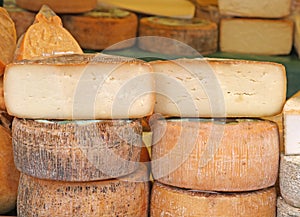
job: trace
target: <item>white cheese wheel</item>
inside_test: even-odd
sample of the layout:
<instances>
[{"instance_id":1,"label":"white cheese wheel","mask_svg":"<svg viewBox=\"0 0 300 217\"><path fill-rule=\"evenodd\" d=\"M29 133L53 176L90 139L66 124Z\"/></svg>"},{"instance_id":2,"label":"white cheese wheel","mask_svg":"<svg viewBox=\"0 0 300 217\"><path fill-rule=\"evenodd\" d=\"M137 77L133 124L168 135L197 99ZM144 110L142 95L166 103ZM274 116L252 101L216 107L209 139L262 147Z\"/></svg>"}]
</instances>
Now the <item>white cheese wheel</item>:
<instances>
[{"instance_id":1,"label":"white cheese wheel","mask_svg":"<svg viewBox=\"0 0 300 217\"><path fill-rule=\"evenodd\" d=\"M286 203L286 202L282 197L278 197L277 202L277 217L299 217L300 215L300 208L297 208L290 205Z\"/></svg>"},{"instance_id":2,"label":"white cheese wheel","mask_svg":"<svg viewBox=\"0 0 300 217\"><path fill-rule=\"evenodd\" d=\"M269 188L257 191L238 193L230 193L224 194L213 192L205 192L189 191L165 185L155 182L152 191L150 209L151 217L172 216L196 217L222 217L226 216L239 217L276 217L276 193L275 188Z\"/></svg>"},{"instance_id":3,"label":"white cheese wheel","mask_svg":"<svg viewBox=\"0 0 300 217\"><path fill-rule=\"evenodd\" d=\"M20 179L17 208L18 216L38 216L49 217L53 216L60 217L70 216L93 217L97 217L101 216L106 217L116 216L125 217L148 217L149 191L149 186L147 168L143 165L134 173L121 179L92 182L63 182L38 179L22 174Z\"/></svg>"},{"instance_id":4,"label":"white cheese wheel","mask_svg":"<svg viewBox=\"0 0 300 217\"><path fill-rule=\"evenodd\" d=\"M100 180L123 176L133 172L137 169L141 150L143 146L142 139L142 128L140 120L122 120L60 121L28 120L15 118L12 126L12 130L15 164L20 171L29 175L39 178L55 180L76 181L83 181Z\"/></svg>"},{"instance_id":5,"label":"white cheese wheel","mask_svg":"<svg viewBox=\"0 0 300 217\"><path fill-rule=\"evenodd\" d=\"M276 123L267 121L248 119L227 119L225 123L221 120L193 119L168 119L164 120L158 120L153 126L153 137L151 157L152 169L153 177L162 183L178 187L199 190L232 192L251 191L266 188L274 185L277 179L279 162L279 135Z\"/></svg>"},{"instance_id":6,"label":"white cheese wheel","mask_svg":"<svg viewBox=\"0 0 300 217\"><path fill-rule=\"evenodd\" d=\"M282 155L281 157L280 166L279 178L281 195L287 203L295 207L296 207L300 208L300 155L290 156L286 156Z\"/></svg>"}]
</instances>

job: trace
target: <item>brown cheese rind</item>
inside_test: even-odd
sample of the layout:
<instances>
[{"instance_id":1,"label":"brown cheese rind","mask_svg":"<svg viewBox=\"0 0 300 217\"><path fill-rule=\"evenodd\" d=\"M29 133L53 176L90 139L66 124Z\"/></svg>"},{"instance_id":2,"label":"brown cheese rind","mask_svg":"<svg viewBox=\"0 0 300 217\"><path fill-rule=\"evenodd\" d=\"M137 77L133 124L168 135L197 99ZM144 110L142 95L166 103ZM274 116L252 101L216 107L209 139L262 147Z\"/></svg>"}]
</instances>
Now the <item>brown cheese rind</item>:
<instances>
[{"instance_id":1,"label":"brown cheese rind","mask_svg":"<svg viewBox=\"0 0 300 217\"><path fill-rule=\"evenodd\" d=\"M12 129L15 163L16 167L22 172L35 177L45 179L71 181L80 181L103 180L126 175L136 170L139 162L142 145L142 126L140 120L114 120L65 122L61 121L37 121L14 118Z\"/></svg>"}]
</instances>

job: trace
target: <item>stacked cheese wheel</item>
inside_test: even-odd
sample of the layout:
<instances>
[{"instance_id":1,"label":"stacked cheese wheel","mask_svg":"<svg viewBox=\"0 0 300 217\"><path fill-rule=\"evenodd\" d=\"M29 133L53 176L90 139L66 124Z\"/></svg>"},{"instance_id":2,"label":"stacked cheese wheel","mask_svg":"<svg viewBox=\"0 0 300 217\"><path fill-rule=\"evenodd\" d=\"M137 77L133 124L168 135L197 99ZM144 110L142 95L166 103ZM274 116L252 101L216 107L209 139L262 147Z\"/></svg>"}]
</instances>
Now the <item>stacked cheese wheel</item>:
<instances>
[{"instance_id":1,"label":"stacked cheese wheel","mask_svg":"<svg viewBox=\"0 0 300 217\"><path fill-rule=\"evenodd\" d=\"M152 124L153 136L152 155L151 159L153 176L155 180L151 197L151 216L214 216L255 216L274 217L276 213L276 191L274 186L278 176L279 156L279 135L277 123L259 118L263 116L271 116L280 113L285 102L286 84L285 70L283 66L275 63L234 60L202 59L180 59L171 61L156 61L151 63L156 74L156 90L157 94L155 112L169 118L159 118Z\"/></svg>"},{"instance_id":2,"label":"stacked cheese wheel","mask_svg":"<svg viewBox=\"0 0 300 217\"><path fill-rule=\"evenodd\" d=\"M283 111L283 115L284 123L283 121L284 131L284 143L285 147L284 154L281 155L280 167L279 180L281 197L278 198L277 210L277 214L279 217L300 216L300 148L299 144L300 138L298 131L300 124L300 118L299 114L300 108L300 92L298 92L286 101Z\"/></svg>"}]
</instances>

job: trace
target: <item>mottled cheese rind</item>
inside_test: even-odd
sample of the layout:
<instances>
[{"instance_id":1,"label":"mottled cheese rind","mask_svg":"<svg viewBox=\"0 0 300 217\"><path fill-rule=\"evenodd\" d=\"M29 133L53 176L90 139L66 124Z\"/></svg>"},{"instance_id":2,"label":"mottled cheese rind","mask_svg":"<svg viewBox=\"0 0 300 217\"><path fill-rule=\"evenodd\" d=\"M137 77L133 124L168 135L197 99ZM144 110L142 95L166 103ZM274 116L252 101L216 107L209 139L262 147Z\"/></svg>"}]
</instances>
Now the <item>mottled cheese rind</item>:
<instances>
[{"instance_id":1,"label":"mottled cheese rind","mask_svg":"<svg viewBox=\"0 0 300 217\"><path fill-rule=\"evenodd\" d=\"M300 208L297 208L290 205L286 203L286 202L282 197L278 197L277 202L277 217L299 217L300 215Z\"/></svg>"},{"instance_id":2,"label":"mottled cheese rind","mask_svg":"<svg viewBox=\"0 0 300 217\"><path fill-rule=\"evenodd\" d=\"M166 119L157 121L153 127L152 149L151 156L153 178L165 184L187 189L232 192L251 191L266 188L274 185L278 177L279 159L279 136L277 124L269 121L233 119L226 122L203 119Z\"/></svg>"},{"instance_id":3,"label":"mottled cheese rind","mask_svg":"<svg viewBox=\"0 0 300 217\"><path fill-rule=\"evenodd\" d=\"M295 207L296 207L300 208L300 155L291 156L287 156L281 155L280 167L279 178L281 195L287 203Z\"/></svg>"},{"instance_id":4,"label":"mottled cheese rind","mask_svg":"<svg viewBox=\"0 0 300 217\"><path fill-rule=\"evenodd\" d=\"M221 217L225 216L244 217L252 217L257 216L272 217L276 217L276 193L275 188L269 188L257 191L238 193L228 193L228 194L212 192L204 192L190 191L173 187L172 187L155 182L152 191L150 209L151 217L172 216L196 217Z\"/></svg>"},{"instance_id":5,"label":"mottled cheese rind","mask_svg":"<svg viewBox=\"0 0 300 217\"><path fill-rule=\"evenodd\" d=\"M101 180L124 176L131 173L137 169L141 151L143 146L142 139L142 128L140 120L121 120L77 121L54 121L30 120L14 118L12 130L15 165L22 172L38 178L45 179L71 181L82 181Z\"/></svg>"},{"instance_id":6,"label":"mottled cheese rind","mask_svg":"<svg viewBox=\"0 0 300 217\"><path fill-rule=\"evenodd\" d=\"M33 178L24 174L21 175L18 193L18 199L17 208L18 216L41 216L45 217L58 216L70 216L93 217L97 217L101 216L106 217L116 216L129 217L148 217L149 204L149 185L147 168L141 164L139 169L134 173L121 179L114 179L105 181L89 182L67 182L53 181Z\"/></svg>"}]
</instances>

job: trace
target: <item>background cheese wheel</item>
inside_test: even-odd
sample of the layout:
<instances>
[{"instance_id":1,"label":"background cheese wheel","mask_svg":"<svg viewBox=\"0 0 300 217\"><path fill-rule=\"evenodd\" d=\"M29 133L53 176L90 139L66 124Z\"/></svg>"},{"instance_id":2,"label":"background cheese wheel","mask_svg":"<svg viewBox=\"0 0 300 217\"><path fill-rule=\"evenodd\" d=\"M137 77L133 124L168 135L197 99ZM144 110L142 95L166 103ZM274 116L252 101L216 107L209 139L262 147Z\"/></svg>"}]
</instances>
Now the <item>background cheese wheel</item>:
<instances>
[{"instance_id":1,"label":"background cheese wheel","mask_svg":"<svg viewBox=\"0 0 300 217\"><path fill-rule=\"evenodd\" d=\"M290 205L286 203L286 202L282 197L278 197L277 202L277 217L299 217L300 215L300 208L297 208Z\"/></svg>"},{"instance_id":2,"label":"background cheese wheel","mask_svg":"<svg viewBox=\"0 0 300 217\"><path fill-rule=\"evenodd\" d=\"M189 19L188 20L184 19L164 18L156 17L146 17L141 19L140 18L139 31L139 36L158 36L156 37L150 37L140 38L138 43L140 48L144 50L159 53L170 55L188 55L207 54L215 52L217 50L218 38L218 28L216 23L201 19L197 18ZM175 40L166 40L165 37L169 38ZM178 43L177 40L181 42L182 43Z\"/></svg>"},{"instance_id":3,"label":"background cheese wheel","mask_svg":"<svg viewBox=\"0 0 300 217\"><path fill-rule=\"evenodd\" d=\"M165 185L155 182L152 189L150 209L151 217L171 216L198 217L222 217L226 216L239 217L276 217L276 192L274 188L270 188L246 193L233 193L223 194L211 192L201 192L189 191Z\"/></svg>"},{"instance_id":4,"label":"background cheese wheel","mask_svg":"<svg viewBox=\"0 0 300 217\"><path fill-rule=\"evenodd\" d=\"M118 9L103 9L99 8L81 15L66 15L62 16L63 23L66 29L68 29L83 49L102 50L106 49L111 50L121 49L133 46L135 43L135 39L137 32L137 28L138 20L137 16L133 13L126 11Z\"/></svg>"},{"instance_id":5,"label":"background cheese wheel","mask_svg":"<svg viewBox=\"0 0 300 217\"><path fill-rule=\"evenodd\" d=\"M152 172L155 179L163 183L178 187L199 190L218 191L235 192L256 190L272 186L274 185L277 179L279 158L279 140L278 129L276 123L267 121L244 119L228 119L226 123L217 120L213 121L205 119L167 119L166 121L162 120L157 121L153 128L153 141L151 157L152 163Z\"/></svg>"},{"instance_id":6,"label":"background cheese wheel","mask_svg":"<svg viewBox=\"0 0 300 217\"><path fill-rule=\"evenodd\" d=\"M280 168L279 178L281 195L287 203L295 207L296 207L300 208L300 155L291 156L287 156L281 155Z\"/></svg>"},{"instance_id":7,"label":"background cheese wheel","mask_svg":"<svg viewBox=\"0 0 300 217\"><path fill-rule=\"evenodd\" d=\"M19 178L19 172L16 168L14 164L12 145L11 133L6 129L0 125L0 180L0 214L6 213L14 209L16 205L17 199L17 194Z\"/></svg>"},{"instance_id":8,"label":"background cheese wheel","mask_svg":"<svg viewBox=\"0 0 300 217\"><path fill-rule=\"evenodd\" d=\"M53 9L56 13L80 13L84 12L89 11L95 8L97 4L97 0L83 0L85 1L79 0L74 0L70 1L62 0L16 0L16 4L22 8L34 11L39 11L40 9L43 5L47 5Z\"/></svg>"},{"instance_id":9,"label":"background cheese wheel","mask_svg":"<svg viewBox=\"0 0 300 217\"><path fill-rule=\"evenodd\" d=\"M18 193L18 202L17 206L18 216L55 216L59 217L68 216L95 217L103 216L104 217L118 216L139 217L147 217L148 213L149 195L149 186L148 177L147 168L141 165L137 171L129 176L118 179L104 181L90 182L67 182L53 181L38 179L22 174L20 179L20 183Z\"/></svg>"},{"instance_id":10,"label":"background cheese wheel","mask_svg":"<svg viewBox=\"0 0 300 217\"><path fill-rule=\"evenodd\" d=\"M136 170L140 159L140 154L142 146L142 127L139 120L130 120L68 121L64 122L29 120L15 118L13 122L12 131L15 163L17 168L22 172L35 177L39 178L55 180L76 181L102 180L126 175Z\"/></svg>"}]
</instances>

